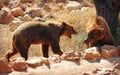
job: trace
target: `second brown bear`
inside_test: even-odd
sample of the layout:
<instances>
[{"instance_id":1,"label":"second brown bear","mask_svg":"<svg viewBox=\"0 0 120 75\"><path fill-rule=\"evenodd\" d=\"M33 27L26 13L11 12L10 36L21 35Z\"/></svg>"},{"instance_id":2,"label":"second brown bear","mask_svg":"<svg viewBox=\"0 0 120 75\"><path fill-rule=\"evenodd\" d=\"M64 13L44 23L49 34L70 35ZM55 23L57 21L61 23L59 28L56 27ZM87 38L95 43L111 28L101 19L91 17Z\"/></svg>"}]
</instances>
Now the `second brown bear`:
<instances>
[{"instance_id":1,"label":"second brown bear","mask_svg":"<svg viewBox=\"0 0 120 75\"><path fill-rule=\"evenodd\" d=\"M11 57L17 53L20 52L20 55L25 58L26 61L28 58L28 50L31 44L42 44L42 49L43 55L44 57L48 57L48 50L49 46L51 46L53 53L57 54L62 55L63 52L60 49L59 43L60 39L60 36L63 35L68 36L70 39L72 34L76 34L77 33L73 28L73 27L68 24L64 22L60 22L62 23L58 22L59 23L54 22L44 22L46 23L40 22L26 22L28 23L24 23L17 28L14 32L12 43L12 45L13 49L9 52L6 53L5 56L8 60L9 62L10 57Z\"/></svg>"},{"instance_id":2,"label":"second brown bear","mask_svg":"<svg viewBox=\"0 0 120 75\"><path fill-rule=\"evenodd\" d=\"M85 41L84 42L90 47L97 46L95 45L100 45L101 46L106 44L110 45L114 45L114 39L111 32L109 27L106 21L103 17L99 16L93 16L88 22L86 27L87 37Z\"/></svg>"}]
</instances>

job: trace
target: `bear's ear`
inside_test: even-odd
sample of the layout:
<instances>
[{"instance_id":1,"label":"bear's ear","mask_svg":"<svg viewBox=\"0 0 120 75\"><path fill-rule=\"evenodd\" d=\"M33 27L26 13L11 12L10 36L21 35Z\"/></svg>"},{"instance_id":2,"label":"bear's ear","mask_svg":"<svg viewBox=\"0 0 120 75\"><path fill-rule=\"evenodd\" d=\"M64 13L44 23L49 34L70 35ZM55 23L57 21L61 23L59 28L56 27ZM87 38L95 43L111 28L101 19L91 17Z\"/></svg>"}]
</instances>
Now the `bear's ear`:
<instances>
[{"instance_id":1,"label":"bear's ear","mask_svg":"<svg viewBox=\"0 0 120 75\"><path fill-rule=\"evenodd\" d=\"M68 24L65 22L61 22L61 26L62 25L66 26Z\"/></svg>"},{"instance_id":2,"label":"bear's ear","mask_svg":"<svg viewBox=\"0 0 120 75\"><path fill-rule=\"evenodd\" d=\"M65 22L62 22L62 25L60 26L59 33L60 37L65 31L67 26Z\"/></svg>"},{"instance_id":3,"label":"bear's ear","mask_svg":"<svg viewBox=\"0 0 120 75\"><path fill-rule=\"evenodd\" d=\"M100 20L97 16L95 21L97 25L100 25Z\"/></svg>"}]
</instances>

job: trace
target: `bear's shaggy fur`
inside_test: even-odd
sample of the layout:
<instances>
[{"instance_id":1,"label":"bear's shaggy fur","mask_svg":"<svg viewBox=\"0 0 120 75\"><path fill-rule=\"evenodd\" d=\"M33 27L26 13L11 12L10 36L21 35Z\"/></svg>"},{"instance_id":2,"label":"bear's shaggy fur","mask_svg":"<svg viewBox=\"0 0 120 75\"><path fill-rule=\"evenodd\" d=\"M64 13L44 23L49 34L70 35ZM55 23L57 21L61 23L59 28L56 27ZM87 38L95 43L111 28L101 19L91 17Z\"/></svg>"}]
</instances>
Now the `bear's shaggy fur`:
<instances>
[{"instance_id":1,"label":"bear's shaggy fur","mask_svg":"<svg viewBox=\"0 0 120 75\"><path fill-rule=\"evenodd\" d=\"M10 57L14 55L19 52L20 52L20 55L25 58L26 61L28 58L28 50L31 44L42 44L42 49L43 55L44 57L48 57L48 47L51 46L53 53L57 54L62 55L63 52L60 49L59 42L61 34L62 35L68 36L70 39L72 34L76 34L77 33L73 28L73 27L68 24L64 22L56 22L50 21L43 23L45 22L38 22L32 21L34 22L28 22L24 23L17 28L14 32L12 43L12 47L13 47L11 51L6 53L5 56L8 60L9 62Z\"/></svg>"},{"instance_id":2,"label":"bear's shaggy fur","mask_svg":"<svg viewBox=\"0 0 120 75\"><path fill-rule=\"evenodd\" d=\"M104 18L100 16L93 16L86 25L87 38L86 39L84 42L90 47L98 45L101 46L105 44L112 45L114 44L114 40L112 34L108 25Z\"/></svg>"}]
</instances>

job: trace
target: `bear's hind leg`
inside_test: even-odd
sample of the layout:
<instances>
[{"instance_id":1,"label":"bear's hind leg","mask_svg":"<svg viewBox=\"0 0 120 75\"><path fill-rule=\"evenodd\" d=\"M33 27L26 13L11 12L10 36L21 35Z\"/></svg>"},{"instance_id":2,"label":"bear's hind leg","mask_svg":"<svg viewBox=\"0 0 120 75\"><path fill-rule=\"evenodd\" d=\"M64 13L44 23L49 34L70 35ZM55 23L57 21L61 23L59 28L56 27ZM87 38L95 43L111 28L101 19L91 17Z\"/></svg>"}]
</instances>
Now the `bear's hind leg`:
<instances>
[{"instance_id":1,"label":"bear's hind leg","mask_svg":"<svg viewBox=\"0 0 120 75\"><path fill-rule=\"evenodd\" d=\"M48 51L49 45L45 44L42 44L42 49L43 57L47 57L48 59Z\"/></svg>"},{"instance_id":2,"label":"bear's hind leg","mask_svg":"<svg viewBox=\"0 0 120 75\"><path fill-rule=\"evenodd\" d=\"M28 50L30 46L29 42L25 41L18 41L17 44L18 51L20 52L21 57L25 58L26 61L28 58Z\"/></svg>"},{"instance_id":3,"label":"bear's hind leg","mask_svg":"<svg viewBox=\"0 0 120 75\"><path fill-rule=\"evenodd\" d=\"M11 57L18 53L18 48L15 46L17 45L15 40L14 42L13 40L12 44L12 48L13 47L11 51L9 51L5 54L5 58L9 61L8 62L10 61L10 57Z\"/></svg>"},{"instance_id":4,"label":"bear's hind leg","mask_svg":"<svg viewBox=\"0 0 120 75\"><path fill-rule=\"evenodd\" d=\"M12 51L7 52L5 55L5 57L8 61L9 62L10 61L10 57L11 57L17 53L19 52L13 47Z\"/></svg>"}]
</instances>

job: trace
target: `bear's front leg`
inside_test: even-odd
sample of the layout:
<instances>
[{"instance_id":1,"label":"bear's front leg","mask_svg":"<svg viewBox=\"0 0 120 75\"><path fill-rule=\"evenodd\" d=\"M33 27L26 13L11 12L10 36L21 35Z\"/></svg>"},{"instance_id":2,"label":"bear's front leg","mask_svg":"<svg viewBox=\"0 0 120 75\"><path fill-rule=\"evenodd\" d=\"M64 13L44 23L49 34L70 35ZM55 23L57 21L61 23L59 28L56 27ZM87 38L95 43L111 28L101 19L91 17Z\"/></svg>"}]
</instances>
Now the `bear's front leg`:
<instances>
[{"instance_id":1,"label":"bear's front leg","mask_svg":"<svg viewBox=\"0 0 120 75\"><path fill-rule=\"evenodd\" d=\"M48 59L48 51L49 45L45 44L42 44L42 49L43 57L47 57Z\"/></svg>"},{"instance_id":2,"label":"bear's front leg","mask_svg":"<svg viewBox=\"0 0 120 75\"><path fill-rule=\"evenodd\" d=\"M53 41L51 45L52 50L54 54L62 55L63 53L60 49L59 43L54 41Z\"/></svg>"}]
</instances>

